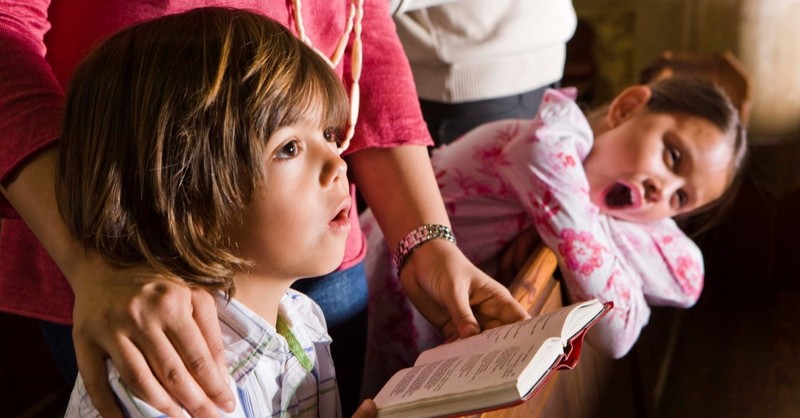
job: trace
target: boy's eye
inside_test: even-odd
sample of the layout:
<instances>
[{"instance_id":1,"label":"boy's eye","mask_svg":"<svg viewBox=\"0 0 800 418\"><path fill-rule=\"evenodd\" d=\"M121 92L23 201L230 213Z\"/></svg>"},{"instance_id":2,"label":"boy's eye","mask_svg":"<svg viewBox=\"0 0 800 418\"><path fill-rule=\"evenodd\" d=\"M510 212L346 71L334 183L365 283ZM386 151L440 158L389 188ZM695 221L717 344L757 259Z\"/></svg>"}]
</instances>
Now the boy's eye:
<instances>
[{"instance_id":1,"label":"boy's eye","mask_svg":"<svg viewBox=\"0 0 800 418\"><path fill-rule=\"evenodd\" d=\"M299 145L297 140L291 140L283 145L277 150L276 157L278 159L289 159L294 158L298 155L299 151Z\"/></svg>"},{"instance_id":2,"label":"boy's eye","mask_svg":"<svg viewBox=\"0 0 800 418\"><path fill-rule=\"evenodd\" d=\"M341 134L340 130L332 127L328 127L323 130L323 136L326 142L331 142L336 143L337 147L341 142Z\"/></svg>"}]
</instances>

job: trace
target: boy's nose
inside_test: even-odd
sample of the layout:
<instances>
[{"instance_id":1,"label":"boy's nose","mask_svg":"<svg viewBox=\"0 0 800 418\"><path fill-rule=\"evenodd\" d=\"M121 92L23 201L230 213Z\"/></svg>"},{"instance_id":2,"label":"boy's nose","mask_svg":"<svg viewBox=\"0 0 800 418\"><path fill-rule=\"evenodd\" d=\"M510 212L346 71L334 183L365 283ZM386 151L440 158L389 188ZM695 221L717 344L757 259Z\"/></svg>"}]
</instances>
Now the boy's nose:
<instances>
[{"instance_id":1,"label":"boy's nose","mask_svg":"<svg viewBox=\"0 0 800 418\"><path fill-rule=\"evenodd\" d=\"M335 182L347 179L347 163L336 153L332 153L333 155L329 156L327 161L323 170L323 177L322 179L323 183L335 183Z\"/></svg>"}]
</instances>

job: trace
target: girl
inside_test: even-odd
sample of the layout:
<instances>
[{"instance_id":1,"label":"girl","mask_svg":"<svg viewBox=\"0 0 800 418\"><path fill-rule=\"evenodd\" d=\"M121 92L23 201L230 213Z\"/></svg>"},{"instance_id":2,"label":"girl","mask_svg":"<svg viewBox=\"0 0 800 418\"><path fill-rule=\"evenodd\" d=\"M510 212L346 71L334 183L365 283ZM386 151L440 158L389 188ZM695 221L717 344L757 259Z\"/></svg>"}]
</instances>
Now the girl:
<instances>
[{"instance_id":1,"label":"girl","mask_svg":"<svg viewBox=\"0 0 800 418\"><path fill-rule=\"evenodd\" d=\"M703 285L702 255L694 243L678 228L674 220L719 209L732 199L746 150L745 137L735 109L725 95L710 83L691 78L669 78L655 83L630 87L617 96L605 111L586 118L574 101L574 90L547 91L537 117L531 120L506 120L480 126L452 144L433 152L433 163L459 245L473 261L494 275L501 250L524 230L533 226L541 240L555 252L571 300L595 298L614 302L614 308L590 335L590 341L602 352L617 358L628 352L649 319L649 304L688 307L696 302ZM424 325L402 295L395 270L402 266L391 266L370 213L362 214L361 223L369 238L370 330L364 393L372 393L386 376L374 370L374 366L391 372L413 360L420 350L442 341L435 331ZM388 335L385 328L391 323L398 332Z\"/></svg>"},{"instance_id":2,"label":"girl","mask_svg":"<svg viewBox=\"0 0 800 418\"><path fill-rule=\"evenodd\" d=\"M140 23L113 36L95 49L76 71L68 96L57 171L58 203L66 224L85 247L121 269L145 264L168 278L210 291L215 297L235 405L231 416L342 416L325 320L318 304L289 287L296 279L330 273L341 263L350 226L351 201L345 165L336 148L347 123L348 100L340 81L326 61L278 23L255 13L208 7ZM129 382L137 377L119 373L109 360L109 382L126 416L155 417L164 413L131 392ZM98 413L79 377L66 416L93 416ZM370 404L358 416L375 414Z\"/></svg>"}]
</instances>

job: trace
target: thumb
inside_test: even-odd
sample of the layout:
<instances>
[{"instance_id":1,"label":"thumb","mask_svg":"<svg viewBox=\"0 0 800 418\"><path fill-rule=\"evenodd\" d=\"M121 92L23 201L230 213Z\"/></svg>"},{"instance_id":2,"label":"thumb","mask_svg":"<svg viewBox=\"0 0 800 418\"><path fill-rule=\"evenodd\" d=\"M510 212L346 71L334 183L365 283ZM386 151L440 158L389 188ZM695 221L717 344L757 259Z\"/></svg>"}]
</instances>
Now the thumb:
<instances>
[{"instance_id":1,"label":"thumb","mask_svg":"<svg viewBox=\"0 0 800 418\"><path fill-rule=\"evenodd\" d=\"M377 416L377 408L373 400L369 399L365 399L362 403L352 417L353 418L372 418Z\"/></svg>"},{"instance_id":2,"label":"thumb","mask_svg":"<svg viewBox=\"0 0 800 418\"><path fill-rule=\"evenodd\" d=\"M469 295L457 294L455 298L451 298L445 301L446 307L452 322L456 329L457 333L460 338L465 338L480 333L481 329L479 324L472 311L469 301Z\"/></svg>"}]
</instances>

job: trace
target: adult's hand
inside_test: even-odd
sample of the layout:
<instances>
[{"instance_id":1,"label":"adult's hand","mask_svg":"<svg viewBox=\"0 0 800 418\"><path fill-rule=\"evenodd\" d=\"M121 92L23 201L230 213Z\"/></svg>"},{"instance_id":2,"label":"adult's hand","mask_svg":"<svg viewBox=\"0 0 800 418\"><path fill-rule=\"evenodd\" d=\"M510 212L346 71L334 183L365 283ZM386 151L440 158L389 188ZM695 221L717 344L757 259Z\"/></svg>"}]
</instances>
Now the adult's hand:
<instances>
[{"instance_id":1,"label":"adult's hand","mask_svg":"<svg viewBox=\"0 0 800 418\"><path fill-rule=\"evenodd\" d=\"M424 317L451 339L473 335L484 329L518 321L529 316L505 287L485 274L470 262L457 246L446 240L431 240L415 250L406 260L401 275L403 286L409 298ZM365 149L348 156L349 167L384 234L391 249L408 233L423 224L450 224L425 146L399 146L389 148Z\"/></svg>"},{"instance_id":2,"label":"adult's hand","mask_svg":"<svg viewBox=\"0 0 800 418\"><path fill-rule=\"evenodd\" d=\"M218 416L216 405L228 411L233 409L233 396L226 384L223 348L214 302L211 296L203 291L189 288L180 281L162 276L144 267L121 270L115 269L96 255L87 252L69 231L59 214L55 196L54 173L57 150L52 147L34 156L7 184L0 185L0 191L12 204L41 242L67 278L75 295L73 334L79 369L93 403L104 417L122 417L107 381L105 361L109 357L136 395L168 415L177 416L182 414L179 404L197 418Z\"/></svg>"},{"instance_id":3,"label":"adult's hand","mask_svg":"<svg viewBox=\"0 0 800 418\"><path fill-rule=\"evenodd\" d=\"M90 262L90 268L81 272L84 277L70 280L76 297L74 312L74 341L79 368L87 391L94 405L104 417L122 417L107 381L106 359L110 358L126 384L136 395L168 416L182 416L182 408L195 417L218 417L218 407L231 412L235 406L232 395L226 383L226 369L222 342L213 297L204 290L190 288L178 280L161 276L146 268L114 269L97 257Z\"/></svg>"},{"instance_id":4,"label":"adult's hand","mask_svg":"<svg viewBox=\"0 0 800 418\"><path fill-rule=\"evenodd\" d=\"M408 296L423 316L442 332L447 340L467 337L478 333L483 329L488 329L530 317L521 305L514 299L506 288L473 265L456 246L446 240L433 240L426 243L410 255L401 271L401 280Z\"/></svg>"}]
</instances>

